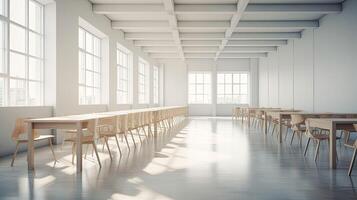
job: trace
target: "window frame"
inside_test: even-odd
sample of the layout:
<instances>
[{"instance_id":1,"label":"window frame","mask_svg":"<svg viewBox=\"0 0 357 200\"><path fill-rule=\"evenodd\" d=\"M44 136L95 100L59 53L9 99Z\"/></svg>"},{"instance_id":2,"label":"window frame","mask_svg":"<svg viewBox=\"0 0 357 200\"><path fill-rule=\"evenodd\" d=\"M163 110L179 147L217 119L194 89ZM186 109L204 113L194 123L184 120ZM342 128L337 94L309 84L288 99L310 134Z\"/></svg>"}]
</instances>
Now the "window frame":
<instances>
[{"instance_id":1,"label":"window frame","mask_svg":"<svg viewBox=\"0 0 357 200\"><path fill-rule=\"evenodd\" d=\"M210 71L189 71L188 74L188 104L200 104L205 105L212 104L212 72ZM197 76L198 74L202 74L203 76L203 83L197 83ZM190 76L191 74L195 74L195 81L194 83L190 83ZM198 85L202 86L203 93L197 93L197 87ZM190 88L191 85L194 85L195 89L195 93L191 93ZM209 82L206 82L204 77L205 77L206 74L208 74L210 78ZM197 100L197 96L198 96L201 95L202 97L202 101L198 102ZM206 95L205 91L205 87L208 87L209 94L208 92ZM195 100L192 100L192 95L196 96L195 97ZM205 100L205 96L207 96L207 101Z\"/></svg>"},{"instance_id":2,"label":"window frame","mask_svg":"<svg viewBox=\"0 0 357 200\"><path fill-rule=\"evenodd\" d=\"M121 105L132 104L132 82L133 78L132 76L133 64L132 66L133 60L133 56L131 51L118 44L117 45L116 53L117 57L117 85L116 90L117 104ZM120 64L120 60L119 62L120 57L119 54L121 53L126 56L126 66ZM126 93L127 97L125 102L120 102L119 93ZM126 90L122 90L120 87L120 83L123 81L126 82L127 88L126 86ZM123 70L127 70L127 74L126 79L121 79L124 78L120 75Z\"/></svg>"},{"instance_id":3,"label":"window frame","mask_svg":"<svg viewBox=\"0 0 357 200\"><path fill-rule=\"evenodd\" d=\"M137 72L138 78L138 104L150 104L150 76L149 71L150 73L150 67L149 63L145 60L143 58L139 57L138 64L138 74ZM140 64L143 64L144 66L144 70L142 73L140 70ZM144 84L140 83L140 79L142 76ZM141 91L141 86L143 86L144 90L145 91ZM142 100L141 95L143 95L143 99Z\"/></svg>"},{"instance_id":4,"label":"window frame","mask_svg":"<svg viewBox=\"0 0 357 200\"><path fill-rule=\"evenodd\" d=\"M102 54L102 38L84 27L78 24L78 43L79 43L79 34L80 28L83 32L84 37L83 40L84 47L82 49L79 44L78 45L78 58L79 60L82 53L85 56L83 61L84 65L84 75L83 77L84 79L82 84L80 78L82 76L81 72L82 66L80 66L80 62L78 60L78 70L79 74L78 78L78 101L79 105L98 105L103 104L102 93L103 95L103 85L102 80L103 76L102 61L103 61ZM88 51L87 50L87 39L86 41L87 34L92 36L92 43L93 53ZM92 86L87 83L87 72L92 73L93 84ZM92 65L93 69L88 69L87 63L87 55L89 55L92 60ZM86 95L88 89L92 89L93 93L92 98L93 96L94 100L88 99ZM94 43L95 39L97 39L99 43L98 44L98 49L99 54L95 55ZM85 89L83 95L85 99L81 103L81 87ZM95 69L95 59L98 59L99 69L97 72ZM99 88L95 83L95 75L99 76ZM97 98L94 91L99 89L99 95ZM96 98L100 99L96 102ZM95 102L89 102L89 100L93 101Z\"/></svg>"},{"instance_id":5,"label":"window frame","mask_svg":"<svg viewBox=\"0 0 357 200\"><path fill-rule=\"evenodd\" d=\"M155 104L159 104L159 67L155 65L153 67L153 103Z\"/></svg>"},{"instance_id":6,"label":"window frame","mask_svg":"<svg viewBox=\"0 0 357 200\"><path fill-rule=\"evenodd\" d=\"M4 15L0 15L0 20L4 28L3 32L4 48L3 52L4 60L2 64L4 65L4 71L0 73L0 78L4 80L4 92L3 96L4 100L3 105L0 104L0 107L19 107L21 106L28 107L45 106L45 82L44 84L45 76L45 14L45 5L35 0L24 0L25 4L25 24L21 24L11 19L10 2L9 0L3 1ZM25 49L23 52L15 49L10 48L11 43L11 39L10 28L12 26L24 30L25 34L25 45L24 43ZM10 83L12 80L17 81L23 81L24 85L25 95L23 104L11 104L11 89ZM24 57L24 61L25 68L24 77L18 77L11 75L11 54ZM40 22L41 26L39 30L35 30L30 27L30 2L39 6L40 10ZM39 47L40 51L39 55L32 55L30 51L30 35L33 34L39 37L41 43ZM30 78L30 59L36 60L35 61L40 63L40 70L39 79L34 79ZM30 104L32 99L30 97L30 84L32 83L39 84L39 96L34 98L40 102L34 104Z\"/></svg>"},{"instance_id":7,"label":"window frame","mask_svg":"<svg viewBox=\"0 0 357 200\"><path fill-rule=\"evenodd\" d=\"M236 104L249 104L250 98L250 75L249 71L218 71L216 75L217 80L216 83L217 92L216 93L216 100L217 104L223 105ZM223 85L224 91L226 86L227 85L232 85L231 93L226 93L226 91L222 92L224 93L219 93L218 89L219 85ZM242 95L246 95L246 102L243 102L240 100L236 102L234 100L234 96L238 96L239 99ZM223 102L219 101L219 96L222 95L224 100L225 98L226 100L226 96L231 96L231 101L226 103L225 99ZM246 83L242 83L240 78L242 74L246 74L247 76L247 81ZM218 78L219 74L224 74L224 81L223 83L219 83ZM235 74L239 74L239 79L238 84L234 82L233 78ZM226 83L226 74L230 74L231 76L231 81L230 83ZM241 90L242 85L246 85L247 93L245 94L242 93ZM237 93L234 92L234 86L238 86L239 88L239 92Z\"/></svg>"}]
</instances>

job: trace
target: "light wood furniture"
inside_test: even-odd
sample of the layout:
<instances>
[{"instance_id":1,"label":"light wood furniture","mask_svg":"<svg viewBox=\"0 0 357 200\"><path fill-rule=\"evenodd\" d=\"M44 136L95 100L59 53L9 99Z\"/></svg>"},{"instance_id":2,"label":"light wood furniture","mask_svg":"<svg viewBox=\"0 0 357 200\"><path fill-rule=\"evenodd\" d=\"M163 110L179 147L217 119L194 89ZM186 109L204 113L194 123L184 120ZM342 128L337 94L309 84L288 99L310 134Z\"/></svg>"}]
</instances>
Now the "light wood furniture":
<instances>
[{"instance_id":1,"label":"light wood furniture","mask_svg":"<svg viewBox=\"0 0 357 200\"><path fill-rule=\"evenodd\" d=\"M353 150L353 154L351 159L349 168L348 173L349 176L351 176L351 175L355 161L355 160L357 153L357 140L351 141L350 142L349 135L349 131L347 136L346 134L345 142L344 145L349 148L352 148ZM357 131L357 124L352 125L354 126L354 131Z\"/></svg>"},{"instance_id":2,"label":"light wood furniture","mask_svg":"<svg viewBox=\"0 0 357 200\"><path fill-rule=\"evenodd\" d=\"M162 120L166 120L166 117L185 117L187 114L187 106L173 106L171 107L159 107L143 109L120 111L107 112L90 114L74 115L58 117L43 118L35 119L28 119L24 121L27 123L28 145L27 159L28 161L28 170L34 170L34 137L32 133L34 129L62 129L67 130L76 129L76 136L75 138L76 144L82 144L83 136L83 129L88 128L88 125L91 120L96 120L102 118L116 116L127 116L128 120L126 120L126 127L129 127L130 124L139 124L135 122L139 120L138 115L134 115L129 121L129 114L131 113L146 112L150 112L152 113L150 121L153 122L154 130L154 137L157 137L158 132L157 130L157 126ZM82 145L76 145L76 163L77 173L81 173L82 169ZM158 120L158 111L165 113L172 113L169 115L164 115L163 119ZM128 130L128 128L124 128L121 130Z\"/></svg>"},{"instance_id":3,"label":"light wood furniture","mask_svg":"<svg viewBox=\"0 0 357 200\"><path fill-rule=\"evenodd\" d=\"M112 155L110 149L108 141L110 138L114 138L116 142L119 152L121 155L121 151L119 143L117 136L117 117L115 116L111 116L107 117L99 118L97 120L96 130L98 134L98 138L104 140L103 147L104 150L104 143L106 146L110 157L112 160Z\"/></svg>"},{"instance_id":4,"label":"light wood furniture","mask_svg":"<svg viewBox=\"0 0 357 200\"><path fill-rule=\"evenodd\" d=\"M292 114L291 117L291 123L292 135L290 143L290 146L293 142L295 134L298 134L300 143L301 145L302 137L303 133L306 133L305 119L302 115L296 114ZM288 131L285 136L285 140L287 136ZM309 140L308 143L310 140L309 138ZM306 153L306 148L305 151ZM305 156L305 153L304 154Z\"/></svg>"},{"instance_id":5,"label":"light wood furniture","mask_svg":"<svg viewBox=\"0 0 357 200\"><path fill-rule=\"evenodd\" d=\"M329 155L329 162L330 168L335 169L336 169L337 164L336 159L336 130L342 130L346 129L349 130L353 128L353 124L357 124L357 118L307 118L305 123L309 123L309 126L328 130L330 131L329 138L329 144L330 148Z\"/></svg>"},{"instance_id":6,"label":"light wood furniture","mask_svg":"<svg viewBox=\"0 0 357 200\"><path fill-rule=\"evenodd\" d=\"M11 165L12 167L16 158L19 147L21 143L28 143L28 138L26 138L26 134L27 125L24 120L23 118L18 118L15 123L15 126L11 136L12 140L16 143L16 148L14 153L12 157ZM56 157L54 152L52 144L52 139L55 137L52 135L39 135L37 131L35 129L30 132L32 133L31 135L33 139L33 141L39 141L48 140L54 159L56 162Z\"/></svg>"}]
</instances>

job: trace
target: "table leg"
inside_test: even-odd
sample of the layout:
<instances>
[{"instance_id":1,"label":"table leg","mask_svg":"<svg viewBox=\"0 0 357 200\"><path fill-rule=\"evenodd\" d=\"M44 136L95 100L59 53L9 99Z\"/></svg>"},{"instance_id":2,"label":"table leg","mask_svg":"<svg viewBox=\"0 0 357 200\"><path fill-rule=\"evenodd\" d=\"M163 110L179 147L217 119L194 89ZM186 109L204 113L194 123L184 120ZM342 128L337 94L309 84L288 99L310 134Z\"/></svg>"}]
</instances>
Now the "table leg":
<instances>
[{"instance_id":1,"label":"table leg","mask_svg":"<svg viewBox=\"0 0 357 200\"><path fill-rule=\"evenodd\" d=\"M279 120L278 118L279 126L279 143L282 143L282 120L281 122L282 118L280 114L279 116Z\"/></svg>"},{"instance_id":2,"label":"table leg","mask_svg":"<svg viewBox=\"0 0 357 200\"><path fill-rule=\"evenodd\" d=\"M33 129L33 125L30 121L27 126L28 140L28 149L27 153L28 169L30 170L34 170L34 140Z\"/></svg>"},{"instance_id":3,"label":"table leg","mask_svg":"<svg viewBox=\"0 0 357 200\"><path fill-rule=\"evenodd\" d=\"M330 140L329 145L330 143L329 160L330 168L335 169L336 169L337 164L336 161L336 125L337 124L333 123L330 129Z\"/></svg>"},{"instance_id":4,"label":"table leg","mask_svg":"<svg viewBox=\"0 0 357 200\"><path fill-rule=\"evenodd\" d=\"M267 134L267 115L265 111L264 114L264 133Z\"/></svg>"},{"instance_id":5,"label":"table leg","mask_svg":"<svg viewBox=\"0 0 357 200\"><path fill-rule=\"evenodd\" d=\"M155 120L154 125L154 137L157 137L157 122Z\"/></svg>"},{"instance_id":6,"label":"table leg","mask_svg":"<svg viewBox=\"0 0 357 200\"><path fill-rule=\"evenodd\" d=\"M77 128L76 147L76 161L77 173L81 173L82 171L82 133L82 123L80 122L77 123Z\"/></svg>"}]
</instances>

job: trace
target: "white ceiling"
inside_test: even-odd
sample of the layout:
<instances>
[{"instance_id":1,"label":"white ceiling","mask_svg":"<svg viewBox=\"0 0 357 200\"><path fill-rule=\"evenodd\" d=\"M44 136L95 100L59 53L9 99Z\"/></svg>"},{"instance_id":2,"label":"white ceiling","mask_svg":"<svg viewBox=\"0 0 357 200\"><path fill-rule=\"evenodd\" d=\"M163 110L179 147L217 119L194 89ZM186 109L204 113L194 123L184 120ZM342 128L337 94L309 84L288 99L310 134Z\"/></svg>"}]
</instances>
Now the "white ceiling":
<instances>
[{"instance_id":1,"label":"white ceiling","mask_svg":"<svg viewBox=\"0 0 357 200\"><path fill-rule=\"evenodd\" d=\"M216 0L90 0L93 4L93 11L98 14L103 14L112 20L112 28L122 30L125 34L125 39L133 40L135 45L140 47L153 58L158 60L175 59L183 60L200 58L219 59L265 57L267 52L276 51L278 46L285 45L287 40L300 38L303 30L319 27L319 20L323 15L342 12L342 0Z\"/></svg>"}]
</instances>

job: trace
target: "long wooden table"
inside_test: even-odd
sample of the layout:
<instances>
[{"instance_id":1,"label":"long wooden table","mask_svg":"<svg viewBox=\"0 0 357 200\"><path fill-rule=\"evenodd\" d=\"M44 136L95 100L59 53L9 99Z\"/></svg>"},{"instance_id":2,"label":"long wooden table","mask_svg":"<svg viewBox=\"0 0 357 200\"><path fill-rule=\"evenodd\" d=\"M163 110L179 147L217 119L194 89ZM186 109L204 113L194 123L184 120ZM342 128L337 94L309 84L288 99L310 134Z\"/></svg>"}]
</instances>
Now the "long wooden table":
<instances>
[{"instance_id":1,"label":"long wooden table","mask_svg":"<svg viewBox=\"0 0 357 200\"><path fill-rule=\"evenodd\" d=\"M89 121L111 116L129 115L130 113L145 112L151 112L153 119L150 121L153 122L154 128L154 135L157 136L157 125L159 113L164 111L168 112L172 112L171 115L174 115L174 111L177 111L178 115L186 115L187 107L183 106L173 106L171 107L159 107L142 109L138 109L121 111L117 111L97 113L76 115L57 117L30 119L26 120L27 125L28 141L28 149L27 153L28 169L30 170L34 170L34 137L32 133L34 129L77 129L76 140L76 144L82 144L83 129L87 128L88 123ZM77 173L82 173L82 145L76 145L76 163Z\"/></svg>"},{"instance_id":2,"label":"long wooden table","mask_svg":"<svg viewBox=\"0 0 357 200\"><path fill-rule=\"evenodd\" d=\"M324 129L326 129L330 131L329 138L330 136L330 141L329 162L330 168L335 169L336 169L337 163L337 159L336 154L337 156L336 149L336 130L349 129L355 130L353 128L353 124L357 124L357 118L308 118L307 120L306 118L306 123L309 123L309 126Z\"/></svg>"}]
</instances>

